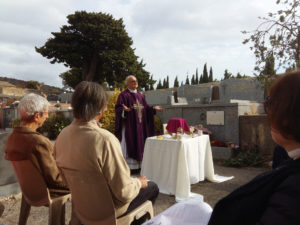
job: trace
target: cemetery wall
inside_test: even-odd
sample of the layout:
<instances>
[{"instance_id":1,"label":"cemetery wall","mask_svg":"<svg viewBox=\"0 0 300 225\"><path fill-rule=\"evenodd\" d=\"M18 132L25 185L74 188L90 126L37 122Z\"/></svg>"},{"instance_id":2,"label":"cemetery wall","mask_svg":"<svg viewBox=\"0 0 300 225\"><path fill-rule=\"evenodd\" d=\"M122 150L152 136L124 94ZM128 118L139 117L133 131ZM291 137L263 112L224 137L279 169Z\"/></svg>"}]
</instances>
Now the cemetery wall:
<instances>
[{"instance_id":1,"label":"cemetery wall","mask_svg":"<svg viewBox=\"0 0 300 225\"><path fill-rule=\"evenodd\" d=\"M265 114L257 115L253 115L248 111L254 108L246 104L234 103L229 103L227 104L202 104L198 105L176 106L165 107L164 111L157 112L157 116L161 119L162 123L168 123L169 119L174 118L184 118L189 125L196 125L201 124L212 132L211 139L212 139L228 142L239 145L242 149L249 150L257 150L263 154L268 155L272 154L274 147L274 143L271 138L270 129ZM216 121L211 118L211 114L217 114Z\"/></svg>"},{"instance_id":2,"label":"cemetery wall","mask_svg":"<svg viewBox=\"0 0 300 225\"><path fill-rule=\"evenodd\" d=\"M258 150L261 154L272 156L275 145L274 141L272 139L270 131L270 127L269 127L266 114L262 114L264 115L244 115L239 117L239 126L240 140L239 140L241 148L245 150Z\"/></svg>"},{"instance_id":3,"label":"cemetery wall","mask_svg":"<svg viewBox=\"0 0 300 225\"><path fill-rule=\"evenodd\" d=\"M230 102L231 99L245 100L259 102L263 102L264 100L264 91L262 86L260 82L254 79L227 79L222 81L221 82L219 86L220 101L223 102Z\"/></svg>"},{"instance_id":4,"label":"cemetery wall","mask_svg":"<svg viewBox=\"0 0 300 225\"><path fill-rule=\"evenodd\" d=\"M181 98L183 98L183 97L187 99L188 104L206 104L211 102L212 90L212 85L183 85L177 89L177 96Z\"/></svg>"},{"instance_id":5,"label":"cemetery wall","mask_svg":"<svg viewBox=\"0 0 300 225\"><path fill-rule=\"evenodd\" d=\"M148 104L155 105L165 105L170 104L170 96L173 96L173 90L165 89L158 89L160 90L146 91L145 93L145 97Z\"/></svg>"},{"instance_id":6,"label":"cemetery wall","mask_svg":"<svg viewBox=\"0 0 300 225\"><path fill-rule=\"evenodd\" d=\"M9 196L20 192L20 189L12 167L9 161L5 160L5 154L4 149L5 151L5 145L7 137L9 136L11 132L4 131L6 132L0 132L0 198Z\"/></svg>"},{"instance_id":7,"label":"cemetery wall","mask_svg":"<svg viewBox=\"0 0 300 225\"><path fill-rule=\"evenodd\" d=\"M239 114L238 105L237 103L233 103L229 104L203 104L195 105L177 106L173 106L165 107L164 111L157 112L157 116L161 119L162 123L168 123L169 119L176 117L185 119L189 125L195 125L202 124L205 128L209 129L213 133L211 139L221 140L222 141L231 142L235 144L239 144L239 122L238 118ZM216 114L216 121L214 121L212 114ZM222 124L217 124L220 122Z\"/></svg>"}]
</instances>

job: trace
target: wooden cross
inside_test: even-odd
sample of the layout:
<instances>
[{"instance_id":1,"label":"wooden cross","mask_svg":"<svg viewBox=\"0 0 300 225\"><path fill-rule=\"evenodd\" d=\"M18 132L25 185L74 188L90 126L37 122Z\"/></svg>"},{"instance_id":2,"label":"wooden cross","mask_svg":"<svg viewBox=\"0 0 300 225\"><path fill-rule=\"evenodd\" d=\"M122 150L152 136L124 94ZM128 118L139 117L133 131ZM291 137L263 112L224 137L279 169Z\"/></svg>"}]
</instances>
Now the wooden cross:
<instances>
[{"instance_id":1,"label":"wooden cross","mask_svg":"<svg viewBox=\"0 0 300 225\"><path fill-rule=\"evenodd\" d=\"M144 106L140 104L138 100L136 98L136 101L137 103L133 105L133 107L136 111L137 110L138 113L139 123L142 123L142 110L144 107Z\"/></svg>"}]
</instances>

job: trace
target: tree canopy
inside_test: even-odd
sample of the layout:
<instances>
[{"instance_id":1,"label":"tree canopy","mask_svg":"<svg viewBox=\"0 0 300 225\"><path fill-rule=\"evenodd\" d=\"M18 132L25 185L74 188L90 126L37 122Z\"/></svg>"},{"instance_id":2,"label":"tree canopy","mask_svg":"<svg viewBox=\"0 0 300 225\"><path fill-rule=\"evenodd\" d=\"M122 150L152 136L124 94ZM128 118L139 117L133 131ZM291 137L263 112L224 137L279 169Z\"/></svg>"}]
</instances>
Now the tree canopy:
<instances>
[{"instance_id":1,"label":"tree canopy","mask_svg":"<svg viewBox=\"0 0 300 225\"><path fill-rule=\"evenodd\" d=\"M39 83L38 81L30 80L31 81L27 81L25 87L29 89L33 89L40 90L43 85L43 83Z\"/></svg>"},{"instance_id":2,"label":"tree canopy","mask_svg":"<svg viewBox=\"0 0 300 225\"><path fill-rule=\"evenodd\" d=\"M251 34L250 37L245 39L243 43L245 44L250 41L254 44L249 48L253 50L256 58L256 63L255 70L261 73L264 69L264 65L271 54L272 54L277 63L279 68L282 67L289 68L293 67L300 68L300 16L299 14L300 4L299 0L276 0L276 4L282 4L284 9L279 10L274 13L269 13L267 17L259 17L262 21L254 31L241 31L245 34Z\"/></svg>"},{"instance_id":3,"label":"tree canopy","mask_svg":"<svg viewBox=\"0 0 300 225\"><path fill-rule=\"evenodd\" d=\"M80 81L85 80L102 83L106 82L110 86L116 87L122 84L127 75L134 74L139 81L139 86L147 89L149 88L150 74L144 68L145 64L135 55L134 50L131 46L133 43L125 29L122 19L115 20L110 14L100 13L90 13L83 11L78 11L67 16L68 25L63 25L59 32L52 32L53 37L49 38L43 46L35 48L38 53L47 58L51 59L50 63L65 63L63 64L71 69L59 76L63 78L63 84L74 88Z\"/></svg>"}]
</instances>

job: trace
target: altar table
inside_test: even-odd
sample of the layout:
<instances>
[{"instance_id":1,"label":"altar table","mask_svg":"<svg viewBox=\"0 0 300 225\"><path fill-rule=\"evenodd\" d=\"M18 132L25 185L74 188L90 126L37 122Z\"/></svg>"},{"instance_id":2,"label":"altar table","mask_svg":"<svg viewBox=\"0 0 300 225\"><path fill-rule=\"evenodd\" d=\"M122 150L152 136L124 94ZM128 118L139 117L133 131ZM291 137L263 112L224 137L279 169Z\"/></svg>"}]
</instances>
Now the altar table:
<instances>
[{"instance_id":1,"label":"altar table","mask_svg":"<svg viewBox=\"0 0 300 225\"><path fill-rule=\"evenodd\" d=\"M197 136L193 138L189 135L184 135L181 140L172 139L171 136L166 134L163 140L152 137L146 139L142 164L141 175L147 176L147 179L154 181L158 186L161 193L175 195L179 199L188 199L191 195L191 189L190 185L204 180L205 178L211 181L219 182L214 173L212 154L209 137L208 135Z\"/></svg>"}]
</instances>

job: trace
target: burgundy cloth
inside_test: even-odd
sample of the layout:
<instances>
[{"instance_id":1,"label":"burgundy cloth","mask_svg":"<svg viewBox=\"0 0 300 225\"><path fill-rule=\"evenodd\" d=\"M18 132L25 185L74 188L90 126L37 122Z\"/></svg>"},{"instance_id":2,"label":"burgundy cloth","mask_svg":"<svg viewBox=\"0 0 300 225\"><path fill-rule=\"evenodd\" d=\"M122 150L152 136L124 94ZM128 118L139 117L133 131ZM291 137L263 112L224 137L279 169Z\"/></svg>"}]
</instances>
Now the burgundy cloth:
<instances>
[{"instance_id":1,"label":"burgundy cloth","mask_svg":"<svg viewBox=\"0 0 300 225\"><path fill-rule=\"evenodd\" d=\"M125 137L127 152L128 157L132 158L138 161L142 161L145 141L147 137L154 136L154 119L155 109L147 104L144 96L140 92L135 93L131 93L127 88L125 91L121 92L118 98L115 108L116 117L115 126L115 134L121 143L122 137L122 126L125 125ZM133 108L133 105L137 103L136 100L138 100L140 104L144 106L142 110L142 121L140 124L138 116L138 111ZM122 104L132 109L128 112L124 111L126 119L122 118L123 107Z\"/></svg>"},{"instance_id":2,"label":"burgundy cloth","mask_svg":"<svg viewBox=\"0 0 300 225\"><path fill-rule=\"evenodd\" d=\"M184 133L186 131L190 132L190 129L187 123L184 119L180 118L171 118L168 122L166 129L169 131L167 132L176 133L177 133L177 130L180 126L183 130Z\"/></svg>"}]
</instances>

